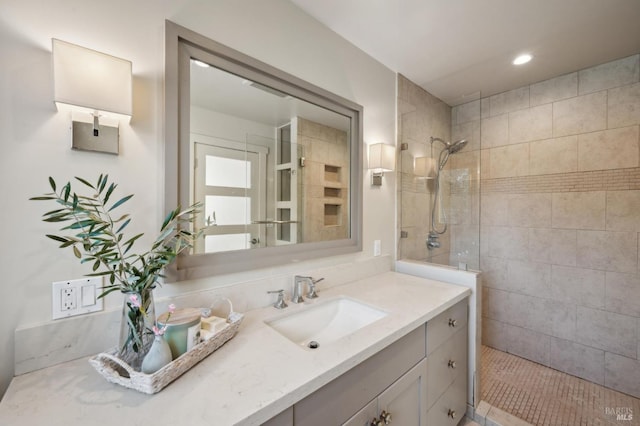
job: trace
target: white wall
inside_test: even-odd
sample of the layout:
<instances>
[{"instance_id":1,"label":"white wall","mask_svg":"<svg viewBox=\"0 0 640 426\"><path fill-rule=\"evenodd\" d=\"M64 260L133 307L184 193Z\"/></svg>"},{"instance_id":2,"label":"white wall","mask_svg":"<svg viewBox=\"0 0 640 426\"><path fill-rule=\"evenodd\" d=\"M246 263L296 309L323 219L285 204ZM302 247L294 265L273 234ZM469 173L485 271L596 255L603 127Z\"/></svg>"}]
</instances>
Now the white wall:
<instances>
[{"instance_id":1,"label":"white wall","mask_svg":"<svg viewBox=\"0 0 640 426\"><path fill-rule=\"evenodd\" d=\"M151 241L161 222L164 189L163 96L164 20L169 19L364 106L364 143L395 142L395 74L309 17L285 0L163 0L113 0L109 1L65 0L1 0L0 7L0 168L2 210L1 233L3 240L0 264L3 275L0 286L0 395L4 392L13 374L14 352L14 331L17 327L49 321L51 313L51 281L81 277L89 271L77 263L71 254L60 250L43 235L56 229L40 221L41 214L50 206L27 200L48 190L47 176L64 182L76 175L95 180L100 172L108 173L119 185L122 194L136 193L126 208L134 217L133 231L146 232L139 248ZM69 117L54 110L50 46L53 37L131 60L134 74L134 114L130 125L121 126L121 154L117 156L71 151ZM395 206L394 198L395 176L387 173L383 187L369 186L369 171L364 172L364 252L350 256L355 260L372 257L373 239L382 239L382 253L393 253ZM253 271L183 284L165 284L159 292L161 296L243 282L264 272ZM116 295L107 300L107 308L115 308L121 300ZM298 265L301 270L314 267L322 260ZM290 272L290 268L272 268L270 272Z\"/></svg>"}]
</instances>

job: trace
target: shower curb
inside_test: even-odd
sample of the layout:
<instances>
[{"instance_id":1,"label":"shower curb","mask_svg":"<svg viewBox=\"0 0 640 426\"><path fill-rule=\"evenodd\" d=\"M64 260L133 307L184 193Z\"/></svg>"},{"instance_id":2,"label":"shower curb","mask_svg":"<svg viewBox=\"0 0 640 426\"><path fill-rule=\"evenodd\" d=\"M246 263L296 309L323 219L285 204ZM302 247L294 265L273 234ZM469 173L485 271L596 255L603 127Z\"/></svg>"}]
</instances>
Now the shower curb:
<instances>
[{"instance_id":1,"label":"shower curb","mask_svg":"<svg viewBox=\"0 0 640 426\"><path fill-rule=\"evenodd\" d=\"M474 415L473 420L481 426L533 426L533 425L502 410L491 405L484 400L479 403Z\"/></svg>"}]
</instances>

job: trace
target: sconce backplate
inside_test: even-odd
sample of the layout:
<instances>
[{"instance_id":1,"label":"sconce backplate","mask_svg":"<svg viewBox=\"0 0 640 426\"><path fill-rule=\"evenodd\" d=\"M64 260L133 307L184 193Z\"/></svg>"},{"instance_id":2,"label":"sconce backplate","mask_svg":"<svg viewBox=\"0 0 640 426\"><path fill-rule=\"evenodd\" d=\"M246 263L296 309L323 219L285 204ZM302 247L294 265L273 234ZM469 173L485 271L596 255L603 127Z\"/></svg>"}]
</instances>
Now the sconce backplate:
<instances>
[{"instance_id":1,"label":"sconce backplate","mask_svg":"<svg viewBox=\"0 0 640 426\"><path fill-rule=\"evenodd\" d=\"M94 136L93 127L92 123L73 121L72 134L72 149L107 153L117 155L119 154L119 128L110 126L102 125L99 126L99 132L98 136Z\"/></svg>"}]
</instances>

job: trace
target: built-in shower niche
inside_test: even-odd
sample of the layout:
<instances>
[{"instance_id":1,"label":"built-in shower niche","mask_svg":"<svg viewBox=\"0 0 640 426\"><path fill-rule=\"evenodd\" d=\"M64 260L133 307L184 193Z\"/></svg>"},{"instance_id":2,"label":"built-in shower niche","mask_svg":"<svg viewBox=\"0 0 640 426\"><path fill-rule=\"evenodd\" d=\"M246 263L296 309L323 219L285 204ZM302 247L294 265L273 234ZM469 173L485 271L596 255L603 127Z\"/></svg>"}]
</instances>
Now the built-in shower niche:
<instances>
[{"instance_id":1,"label":"built-in shower niche","mask_svg":"<svg viewBox=\"0 0 640 426\"><path fill-rule=\"evenodd\" d=\"M324 164L324 186L323 190L324 196L324 226L342 226L342 209L341 198L342 194L341 181L341 168L342 167Z\"/></svg>"}]
</instances>

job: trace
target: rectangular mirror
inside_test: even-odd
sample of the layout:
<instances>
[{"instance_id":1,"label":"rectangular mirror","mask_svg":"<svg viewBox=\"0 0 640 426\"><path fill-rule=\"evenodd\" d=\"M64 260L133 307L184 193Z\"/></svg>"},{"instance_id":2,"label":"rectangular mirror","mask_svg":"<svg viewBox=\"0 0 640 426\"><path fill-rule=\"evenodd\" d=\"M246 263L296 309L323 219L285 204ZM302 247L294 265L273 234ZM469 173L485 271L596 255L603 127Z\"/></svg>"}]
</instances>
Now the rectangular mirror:
<instances>
[{"instance_id":1,"label":"rectangular mirror","mask_svg":"<svg viewBox=\"0 0 640 426\"><path fill-rule=\"evenodd\" d=\"M166 25L166 67L165 86L166 124L166 203L168 209L178 203L184 206L200 201L204 206L195 224L205 235L191 252L181 257L171 272L171 278L179 280L263 267L361 250L362 132L362 107L168 21Z\"/></svg>"}]
</instances>

